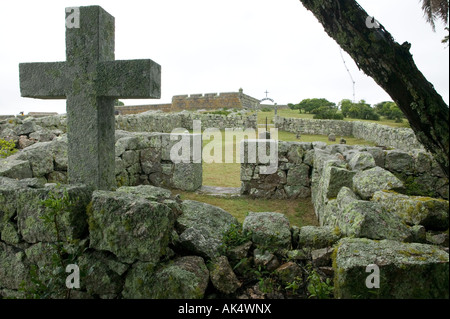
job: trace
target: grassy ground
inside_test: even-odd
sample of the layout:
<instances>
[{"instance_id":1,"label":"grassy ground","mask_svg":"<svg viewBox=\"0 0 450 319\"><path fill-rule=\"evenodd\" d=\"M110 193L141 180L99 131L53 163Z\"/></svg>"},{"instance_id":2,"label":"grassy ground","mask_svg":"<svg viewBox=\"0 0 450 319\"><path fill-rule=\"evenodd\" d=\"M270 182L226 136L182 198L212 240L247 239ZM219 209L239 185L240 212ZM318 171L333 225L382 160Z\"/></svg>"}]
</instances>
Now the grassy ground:
<instances>
[{"instance_id":1,"label":"grassy ground","mask_svg":"<svg viewBox=\"0 0 450 319\"><path fill-rule=\"evenodd\" d=\"M313 205L310 199L284 200L251 199L246 197L234 198L226 198L204 195L176 190L172 190L173 194L179 194L183 200L194 200L210 204L222 208L237 218L239 222L243 222L248 212L275 212L282 213L289 219L291 226L295 225L299 227L307 225L318 225L318 223L314 211Z\"/></svg>"},{"instance_id":2,"label":"grassy ground","mask_svg":"<svg viewBox=\"0 0 450 319\"><path fill-rule=\"evenodd\" d=\"M246 197L236 198L224 198L174 190L173 194L179 194L183 200L189 199L207 203L220 207L233 215L242 223L248 212L277 212L285 214L292 225L300 226L309 225L318 225L313 206L310 199L285 200L274 200L250 199ZM226 137L226 132L222 131L216 136L212 136L208 139L204 134L203 139L204 160L203 163L203 185L229 187L241 187L240 174L239 145L241 140L245 138L254 138L257 136L247 136L243 133L236 133L236 137L231 139ZM334 144L337 142L329 142L327 136L315 135L302 135L299 140L294 133L278 131L278 140L283 141L292 141L309 142L320 141L329 144ZM313 118L313 114L301 114L297 111L293 110L279 110L278 115L285 117ZM272 121L274 112L258 112L258 124L264 124L267 116L269 124ZM375 145L373 143L347 136L346 139L348 145ZM399 126L399 123L394 123L394 121L381 121L376 123L394 126ZM205 155L212 162L210 163L205 162Z\"/></svg>"},{"instance_id":3,"label":"grassy ground","mask_svg":"<svg viewBox=\"0 0 450 319\"><path fill-rule=\"evenodd\" d=\"M389 120L381 117L380 121L375 121L355 119L345 118L344 121L360 121L373 122L382 125L386 125L394 127L409 127L409 122L404 119L402 123L397 123L393 120ZM312 119L314 115L312 114L307 114L301 113L297 110L285 109L279 109L278 112L278 116L283 117L289 118L289 117L293 118L297 118ZM274 111L264 112L260 111L258 114L258 124L265 124L266 116L268 123L272 123L274 115Z\"/></svg>"},{"instance_id":4,"label":"grassy ground","mask_svg":"<svg viewBox=\"0 0 450 319\"><path fill-rule=\"evenodd\" d=\"M242 133L238 133L233 140L226 138L225 132L221 130L221 134L215 141L212 137L210 140L203 139L203 143L204 155L211 159L216 156L216 161L212 163L203 162L203 185L229 187L240 187L240 162L239 158L240 150L239 144L242 139L247 137ZM327 136L317 135L302 135L299 140L294 133L278 131L278 140L283 141L292 141L309 142L320 141L329 144L336 144L336 142L329 142ZM347 145L367 145L374 146L374 143L352 137L344 137L347 141ZM226 153L231 161L226 162ZM222 140L222 146L220 142Z\"/></svg>"}]
</instances>

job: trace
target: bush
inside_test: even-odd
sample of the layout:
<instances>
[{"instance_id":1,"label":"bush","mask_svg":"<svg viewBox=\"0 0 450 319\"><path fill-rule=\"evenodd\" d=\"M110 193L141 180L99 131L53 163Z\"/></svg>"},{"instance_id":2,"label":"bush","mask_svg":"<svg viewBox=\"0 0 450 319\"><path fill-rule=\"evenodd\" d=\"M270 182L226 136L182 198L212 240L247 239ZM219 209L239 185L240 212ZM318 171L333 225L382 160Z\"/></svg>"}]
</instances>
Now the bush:
<instances>
[{"instance_id":1,"label":"bush","mask_svg":"<svg viewBox=\"0 0 450 319\"><path fill-rule=\"evenodd\" d=\"M363 100L357 103L353 103L352 101L345 99L340 102L341 111L344 117L348 117L356 119L372 120L377 121L380 119L379 113L378 115L373 108Z\"/></svg>"},{"instance_id":2,"label":"bush","mask_svg":"<svg viewBox=\"0 0 450 319\"><path fill-rule=\"evenodd\" d=\"M340 113L338 113L336 109L326 107L322 107L318 109L317 108L317 113L312 117L315 119L326 119L343 120L344 118L344 116Z\"/></svg>"},{"instance_id":3,"label":"bush","mask_svg":"<svg viewBox=\"0 0 450 319\"><path fill-rule=\"evenodd\" d=\"M15 143L12 141L8 141L1 139L0 140L0 158L5 158L17 152L17 149L15 149Z\"/></svg>"},{"instance_id":4,"label":"bush","mask_svg":"<svg viewBox=\"0 0 450 319\"><path fill-rule=\"evenodd\" d=\"M327 100L323 98L315 98L311 99L305 99L300 102L295 109L299 109L301 114L302 110L306 113L309 113L316 114L321 107L335 108L336 104Z\"/></svg>"},{"instance_id":5,"label":"bush","mask_svg":"<svg viewBox=\"0 0 450 319\"><path fill-rule=\"evenodd\" d=\"M398 123L401 123L405 117L405 116L401 110L396 104L396 103L389 101L385 102L382 102L375 105L375 109L378 114L387 118L387 119L394 120Z\"/></svg>"}]
</instances>

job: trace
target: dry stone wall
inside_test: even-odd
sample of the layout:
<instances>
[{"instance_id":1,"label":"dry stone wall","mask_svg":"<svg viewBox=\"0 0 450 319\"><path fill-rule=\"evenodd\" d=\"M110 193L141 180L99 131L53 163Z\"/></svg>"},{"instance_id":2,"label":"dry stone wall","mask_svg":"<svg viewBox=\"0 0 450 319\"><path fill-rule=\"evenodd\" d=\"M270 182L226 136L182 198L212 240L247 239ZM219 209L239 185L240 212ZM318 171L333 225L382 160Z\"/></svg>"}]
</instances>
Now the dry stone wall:
<instances>
[{"instance_id":1,"label":"dry stone wall","mask_svg":"<svg viewBox=\"0 0 450 319\"><path fill-rule=\"evenodd\" d=\"M173 196L170 190L146 184L153 184L171 188L184 187L195 189L201 172L201 164L181 166L170 161L169 153L173 143L168 134L160 133L116 131L116 176L119 182L116 191L95 191L83 185L67 185L65 178L67 167L67 140L61 125L63 117L2 123L1 133L35 142L0 163L0 298L66 297L65 278L53 275L65 272L54 258L62 246L74 257L64 262L77 265L81 270L80 288L70 290L70 298L182 299L219 298L308 298L315 287L314 276L319 276L333 286L326 296L337 298L449 298L448 213L448 200L426 196L411 196L404 193L409 184L448 199L448 181L428 153L418 150L409 152L372 147L317 143L281 142L277 144L277 161L274 174L261 174L268 165L257 156L251 163L249 154L245 155L241 172L242 190L252 197L287 198L311 196L320 226L292 226L284 214L273 212L249 212L242 225L228 212L208 204ZM380 269L380 289L375 291L365 285L367 276L366 267L374 262ZM65 208L55 216L52 207L62 197L68 200L60 202ZM37 292L33 284L40 281L51 289ZM253 277L263 268L270 274ZM40 138L50 138L48 142L38 142ZM295 286L300 287L295 290L283 288ZM63 186L54 184L59 178Z\"/></svg>"},{"instance_id":2,"label":"dry stone wall","mask_svg":"<svg viewBox=\"0 0 450 319\"><path fill-rule=\"evenodd\" d=\"M409 152L394 150L384 150L378 147L355 146L336 144L328 146L321 142L308 143L300 142L278 142L277 159L278 163L275 172L271 174L261 174L260 170L269 164L258 162L258 152L256 152L256 161L249 161L249 157L244 157L244 161L241 165L241 193L256 198L309 198L312 193L313 200L316 204L316 211L322 211L322 204L315 201L314 194L318 192L312 192L317 182L323 176L322 167L324 158L330 157L334 160L340 159L345 160L340 167L326 169L327 177L323 177L334 181L331 185L331 189L327 190L329 199L335 197L342 186L351 186L350 182L358 170L375 167L376 166L388 172L401 181L411 192L418 191L425 195L447 199L449 198L449 187L448 180L430 154L424 151L416 150ZM248 142L244 141L242 150L248 151ZM319 186L319 192L326 188L323 184Z\"/></svg>"},{"instance_id":3,"label":"dry stone wall","mask_svg":"<svg viewBox=\"0 0 450 319\"><path fill-rule=\"evenodd\" d=\"M177 141L170 140L170 134L156 133L133 133L122 131L116 131L115 160L115 173L117 186L153 185L190 191L194 191L202 186L202 163L176 163L171 160L170 149ZM0 169L0 176L17 179L32 178L37 178L45 182L66 184L68 164L67 151L67 138L65 134L47 142L36 143L3 160ZM194 135L186 135L192 144Z\"/></svg>"},{"instance_id":4,"label":"dry stone wall","mask_svg":"<svg viewBox=\"0 0 450 319\"><path fill-rule=\"evenodd\" d=\"M337 136L351 136L375 143L378 145L407 151L415 149L419 149L423 150L423 146L418 142L412 129L406 128L395 128L388 126L370 122L354 121L328 120L322 120L275 117L274 121L276 127L280 130L295 133L317 135L326 135L333 134Z\"/></svg>"},{"instance_id":5,"label":"dry stone wall","mask_svg":"<svg viewBox=\"0 0 450 319\"><path fill-rule=\"evenodd\" d=\"M185 111L178 113L168 114L157 112L149 112L125 116L116 116L116 129L138 132L160 132L169 133L176 128L182 128L188 130L192 130L194 129L193 125L194 121L201 121L201 125L202 129L209 128L216 128L222 130L226 128L257 128L257 119L256 115L229 115L193 113Z\"/></svg>"}]
</instances>

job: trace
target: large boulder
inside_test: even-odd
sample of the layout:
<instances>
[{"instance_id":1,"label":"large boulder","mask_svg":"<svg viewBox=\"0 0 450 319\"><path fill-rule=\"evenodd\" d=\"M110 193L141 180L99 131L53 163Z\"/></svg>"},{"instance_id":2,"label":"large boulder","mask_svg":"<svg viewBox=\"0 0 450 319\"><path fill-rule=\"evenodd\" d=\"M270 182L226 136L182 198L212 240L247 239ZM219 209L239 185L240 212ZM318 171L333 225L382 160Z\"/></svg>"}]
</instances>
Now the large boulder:
<instances>
[{"instance_id":1,"label":"large boulder","mask_svg":"<svg viewBox=\"0 0 450 319\"><path fill-rule=\"evenodd\" d=\"M384 298L405 299L418 298L423 299L438 298L449 299L449 254L433 245L414 243L401 243L397 241L385 240L377 241L361 238L343 238L335 249L333 264L335 276L335 287L334 292L335 298L349 299L354 298ZM366 280L373 283L377 281L367 277L377 275L374 270L367 269L368 265L377 265L379 269L379 288L370 288L366 287Z\"/></svg>"},{"instance_id":2,"label":"large boulder","mask_svg":"<svg viewBox=\"0 0 450 319\"><path fill-rule=\"evenodd\" d=\"M2 242L0 242L0 288L14 289L15 290L19 289L21 282L29 280L29 269L27 265L25 253L5 244Z\"/></svg>"},{"instance_id":3,"label":"large boulder","mask_svg":"<svg viewBox=\"0 0 450 319\"><path fill-rule=\"evenodd\" d=\"M409 196L390 191L377 191L373 197L373 201L377 202L388 211L395 213L404 221L409 225L421 225L430 230L447 230L449 226L449 201L427 197L413 196Z\"/></svg>"},{"instance_id":4,"label":"large boulder","mask_svg":"<svg viewBox=\"0 0 450 319\"><path fill-rule=\"evenodd\" d=\"M349 165L352 170L364 170L372 168L376 166L375 160L371 153L369 152L358 152L353 156L349 162Z\"/></svg>"},{"instance_id":5,"label":"large boulder","mask_svg":"<svg viewBox=\"0 0 450 319\"><path fill-rule=\"evenodd\" d=\"M359 171L353 178L353 188L355 192L364 199L368 199L372 197L375 192L381 190L393 190L400 189L404 187L403 183L394 175L390 172L382 168L378 167L376 167L363 171Z\"/></svg>"},{"instance_id":6,"label":"large boulder","mask_svg":"<svg viewBox=\"0 0 450 319\"><path fill-rule=\"evenodd\" d=\"M197 256L186 256L156 267L151 263L137 262L128 273L124 283L123 297L127 299L203 299L209 280L209 273L203 259Z\"/></svg>"},{"instance_id":7,"label":"large boulder","mask_svg":"<svg viewBox=\"0 0 450 319\"><path fill-rule=\"evenodd\" d=\"M25 160L19 160L14 157L10 157L6 159L1 159L0 164L0 176L16 179L20 179L31 178L33 175L29 162Z\"/></svg>"},{"instance_id":8,"label":"large boulder","mask_svg":"<svg viewBox=\"0 0 450 319\"><path fill-rule=\"evenodd\" d=\"M243 225L243 231L250 233L253 243L261 247L265 248L278 250L283 248L287 249L291 249L291 236L289 220L282 213L268 212L250 212L245 219Z\"/></svg>"},{"instance_id":9,"label":"large boulder","mask_svg":"<svg viewBox=\"0 0 450 319\"><path fill-rule=\"evenodd\" d=\"M337 226L342 233L346 236L353 237L362 237L374 239L389 239L403 241L411 240L411 232L398 216L384 209L379 203L360 200L347 188L343 188L337 196L337 204L339 209L335 210L336 215L335 224L329 226Z\"/></svg>"},{"instance_id":10,"label":"large boulder","mask_svg":"<svg viewBox=\"0 0 450 319\"><path fill-rule=\"evenodd\" d=\"M178 217L176 226L180 236L181 245L187 250L201 255L208 258L218 256L223 242L223 238L224 234L232 224L238 225L237 219L224 210L218 207L204 203L190 200L185 200L181 206L182 214Z\"/></svg>"},{"instance_id":11,"label":"large boulder","mask_svg":"<svg viewBox=\"0 0 450 319\"><path fill-rule=\"evenodd\" d=\"M94 191L92 198L92 205L88 208L90 239L90 247L99 250L109 251L118 257L121 262L132 263L138 260L145 262L158 262L161 256L167 253L167 248L175 218L175 213L168 205L148 199L149 195L141 192L139 188L135 193L128 189L117 191Z\"/></svg>"},{"instance_id":12,"label":"large boulder","mask_svg":"<svg viewBox=\"0 0 450 319\"><path fill-rule=\"evenodd\" d=\"M57 240L56 225L53 223L45 222L44 216L49 216L54 213L51 206L61 199L64 209L56 213L56 222L60 238L66 238L79 239L87 231L86 214L85 216L86 208L90 201L91 196L91 192L85 185L68 185L64 187L54 187L50 186L42 188L19 187L16 191L14 204L17 212L17 221L18 231L24 241L29 243L46 242L54 242ZM48 203L44 205L44 200Z\"/></svg>"}]
</instances>

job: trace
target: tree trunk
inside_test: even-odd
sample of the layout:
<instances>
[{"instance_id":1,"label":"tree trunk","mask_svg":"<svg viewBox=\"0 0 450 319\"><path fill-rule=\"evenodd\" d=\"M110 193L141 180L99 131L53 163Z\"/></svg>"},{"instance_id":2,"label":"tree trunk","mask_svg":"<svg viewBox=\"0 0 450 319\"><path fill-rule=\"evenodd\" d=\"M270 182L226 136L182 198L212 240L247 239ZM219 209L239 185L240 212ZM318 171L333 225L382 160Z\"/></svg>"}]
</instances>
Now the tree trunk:
<instances>
[{"instance_id":1,"label":"tree trunk","mask_svg":"<svg viewBox=\"0 0 450 319\"><path fill-rule=\"evenodd\" d=\"M409 51L411 45L406 42L401 45L397 43L381 24L376 28L369 28L366 24L368 15L360 5L354 0L300 0L307 9L312 12L323 26L328 35L334 39L353 59L359 67L389 94L406 116L417 138L434 157L448 178L449 174L449 107L417 68Z\"/></svg>"}]
</instances>

